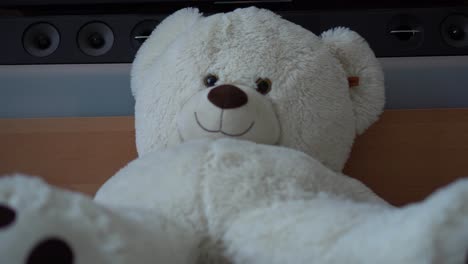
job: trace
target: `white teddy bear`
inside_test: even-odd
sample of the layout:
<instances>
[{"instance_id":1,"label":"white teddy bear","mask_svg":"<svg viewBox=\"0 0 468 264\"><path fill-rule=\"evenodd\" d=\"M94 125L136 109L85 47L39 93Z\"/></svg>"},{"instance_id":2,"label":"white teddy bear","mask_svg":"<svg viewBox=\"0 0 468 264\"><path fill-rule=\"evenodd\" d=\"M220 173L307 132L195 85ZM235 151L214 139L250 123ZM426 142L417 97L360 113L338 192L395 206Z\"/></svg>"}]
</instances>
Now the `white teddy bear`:
<instances>
[{"instance_id":1,"label":"white teddy bear","mask_svg":"<svg viewBox=\"0 0 468 264\"><path fill-rule=\"evenodd\" d=\"M318 36L266 10L248 8L204 17L195 9L183 9L165 19L139 50L132 69L132 90L136 100L136 138L139 157L113 176L97 193L94 201L81 195L53 188L36 179L19 176L5 177L0 180L0 263L94 263L245 263L396 264L464 264L468 245L468 180L461 180L437 192L423 202L402 208L392 207L359 182L340 173L349 154L354 138L378 118L384 103L383 75L377 60L365 41L353 31L343 28L332 29Z\"/></svg>"}]
</instances>

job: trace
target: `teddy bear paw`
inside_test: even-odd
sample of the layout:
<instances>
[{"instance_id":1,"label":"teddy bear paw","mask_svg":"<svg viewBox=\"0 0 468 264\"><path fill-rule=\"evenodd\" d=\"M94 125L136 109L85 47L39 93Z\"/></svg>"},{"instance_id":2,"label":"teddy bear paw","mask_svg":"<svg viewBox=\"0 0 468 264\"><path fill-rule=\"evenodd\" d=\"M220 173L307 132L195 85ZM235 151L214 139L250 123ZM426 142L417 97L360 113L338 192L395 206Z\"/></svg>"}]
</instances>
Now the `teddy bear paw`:
<instances>
[{"instance_id":1,"label":"teddy bear paw","mask_svg":"<svg viewBox=\"0 0 468 264\"><path fill-rule=\"evenodd\" d=\"M128 263L165 263L184 264L191 263L197 253L196 248L198 237L190 230L182 228L156 212L137 209L106 207L83 195L50 186L38 178L17 175L0 177L0 263L29 264L49 263L72 264L103 263L121 264Z\"/></svg>"},{"instance_id":2,"label":"teddy bear paw","mask_svg":"<svg viewBox=\"0 0 468 264\"><path fill-rule=\"evenodd\" d=\"M5 205L1 205L0 203L0 229L2 229L6 228L14 222L16 217L16 212L11 208Z\"/></svg>"},{"instance_id":3,"label":"teddy bear paw","mask_svg":"<svg viewBox=\"0 0 468 264\"><path fill-rule=\"evenodd\" d=\"M449 264L468 264L468 179L464 179L456 182L430 196L422 209L428 212L426 220L422 219L422 221L428 221L431 234L433 238L433 263L436 264L440 263Z\"/></svg>"},{"instance_id":4,"label":"teddy bear paw","mask_svg":"<svg viewBox=\"0 0 468 264\"><path fill-rule=\"evenodd\" d=\"M71 264L82 263L108 263L109 259L101 253L106 252L111 253L119 248L120 239L104 233L110 222L105 212L101 212L101 208L93 205L92 200L84 196L74 193L57 189L49 186L37 178L17 175L13 176L4 176L0 178L0 263L13 263L24 264L51 263Z\"/></svg>"}]
</instances>

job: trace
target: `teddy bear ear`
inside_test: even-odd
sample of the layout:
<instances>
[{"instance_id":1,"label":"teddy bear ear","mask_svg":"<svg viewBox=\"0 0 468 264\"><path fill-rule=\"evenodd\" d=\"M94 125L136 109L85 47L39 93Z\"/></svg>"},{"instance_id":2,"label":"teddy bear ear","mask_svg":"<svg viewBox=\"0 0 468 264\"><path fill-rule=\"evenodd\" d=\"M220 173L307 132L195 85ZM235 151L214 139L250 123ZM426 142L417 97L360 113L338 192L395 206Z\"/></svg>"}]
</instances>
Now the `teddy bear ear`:
<instances>
[{"instance_id":1,"label":"teddy bear ear","mask_svg":"<svg viewBox=\"0 0 468 264\"><path fill-rule=\"evenodd\" d=\"M137 88L139 87L138 82L143 79L143 75L147 69L151 66L159 55L166 50L167 47L180 35L187 30L199 20L202 16L198 9L194 8L184 8L174 13L163 20L155 29L139 49L133 62L131 73L132 81L131 80L132 93L135 97Z\"/></svg>"},{"instance_id":2,"label":"teddy bear ear","mask_svg":"<svg viewBox=\"0 0 468 264\"><path fill-rule=\"evenodd\" d=\"M365 39L355 32L347 28L339 27L321 33L321 38L334 56L339 60L348 76L348 81L350 88L350 96L353 104L357 133L361 135L371 124L377 120L383 109L385 101L384 80L382 69L377 59Z\"/></svg>"}]
</instances>

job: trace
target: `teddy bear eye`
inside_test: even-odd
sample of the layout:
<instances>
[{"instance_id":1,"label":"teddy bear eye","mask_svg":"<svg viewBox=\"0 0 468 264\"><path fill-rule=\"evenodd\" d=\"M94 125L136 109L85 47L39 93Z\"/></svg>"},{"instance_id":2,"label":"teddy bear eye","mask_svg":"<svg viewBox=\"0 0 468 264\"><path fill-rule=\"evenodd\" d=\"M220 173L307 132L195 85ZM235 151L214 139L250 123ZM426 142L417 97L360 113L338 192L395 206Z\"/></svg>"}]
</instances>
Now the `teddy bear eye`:
<instances>
[{"instance_id":1,"label":"teddy bear eye","mask_svg":"<svg viewBox=\"0 0 468 264\"><path fill-rule=\"evenodd\" d=\"M257 91L264 95L270 92L272 83L268 78L262 79L264 78L260 78L256 80L257 87Z\"/></svg>"},{"instance_id":2,"label":"teddy bear eye","mask_svg":"<svg viewBox=\"0 0 468 264\"><path fill-rule=\"evenodd\" d=\"M218 77L214 75L210 74L208 75L204 78L204 82L205 86L210 87L214 86L218 80Z\"/></svg>"}]
</instances>

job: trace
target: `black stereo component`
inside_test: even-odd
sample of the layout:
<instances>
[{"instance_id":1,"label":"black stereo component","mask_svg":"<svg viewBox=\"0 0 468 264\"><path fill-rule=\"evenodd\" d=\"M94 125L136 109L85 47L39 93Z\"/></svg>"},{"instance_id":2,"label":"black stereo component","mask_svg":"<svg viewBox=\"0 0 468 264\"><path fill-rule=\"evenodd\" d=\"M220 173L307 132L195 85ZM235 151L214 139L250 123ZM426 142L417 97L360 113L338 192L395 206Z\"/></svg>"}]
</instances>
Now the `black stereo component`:
<instances>
[{"instance_id":1,"label":"black stereo component","mask_svg":"<svg viewBox=\"0 0 468 264\"><path fill-rule=\"evenodd\" d=\"M138 49L143 43L153 30L159 23L160 21L153 19L147 19L149 20L144 20L137 24L133 29L130 35L130 37L132 44L135 49Z\"/></svg>"},{"instance_id":2,"label":"black stereo component","mask_svg":"<svg viewBox=\"0 0 468 264\"><path fill-rule=\"evenodd\" d=\"M79 63L127 63L132 61L137 50L149 34L170 12L146 12L129 14L125 13L89 14L84 11L76 14L50 13L35 15L1 15L1 4L0 7L0 33L5 41L0 42L0 65L21 64L56 64ZM277 7L273 10L285 18L299 24L317 34L333 27L342 26L348 27L358 32L368 41L378 57L431 56L468 55L468 6L441 6L421 8L389 8L363 9L359 8L338 10L330 9L318 10L314 9L300 10L290 7L281 9ZM216 8L222 2L229 5L232 10L237 5L230 5L233 1L217 1L208 6L204 5L198 7L207 15L223 10ZM284 2L272 0L262 2ZM248 1L234 1L248 3ZM17 1L20 3L29 1ZM35 1L43 3L47 1Z\"/></svg>"},{"instance_id":3,"label":"black stereo component","mask_svg":"<svg viewBox=\"0 0 468 264\"><path fill-rule=\"evenodd\" d=\"M113 46L114 42L114 34L111 28L104 23L95 21L96 22L91 22L85 25L79 30L78 35L77 42L79 47L81 51L88 55L93 56L100 56L105 54L110 51Z\"/></svg>"},{"instance_id":4,"label":"black stereo component","mask_svg":"<svg viewBox=\"0 0 468 264\"><path fill-rule=\"evenodd\" d=\"M18 17L0 18L0 31L5 41L0 42L0 65L21 64L57 64L80 63L116 63L131 62L137 50L146 37L165 16L161 15L107 15L85 16L55 16L33 17Z\"/></svg>"},{"instance_id":5,"label":"black stereo component","mask_svg":"<svg viewBox=\"0 0 468 264\"><path fill-rule=\"evenodd\" d=\"M456 14L456 13L447 17L442 23L441 27L441 31L442 37L447 44L453 47L458 48L468 48L468 14Z\"/></svg>"},{"instance_id":6,"label":"black stereo component","mask_svg":"<svg viewBox=\"0 0 468 264\"><path fill-rule=\"evenodd\" d=\"M51 54L58 48L60 41L60 35L56 28L52 24L42 22L38 22L28 27L24 32L22 39L22 43L26 52L35 57L43 57L47 56Z\"/></svg>"}]
</instances>

